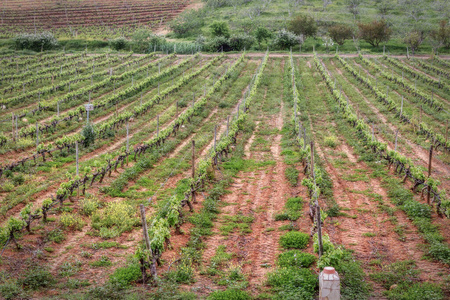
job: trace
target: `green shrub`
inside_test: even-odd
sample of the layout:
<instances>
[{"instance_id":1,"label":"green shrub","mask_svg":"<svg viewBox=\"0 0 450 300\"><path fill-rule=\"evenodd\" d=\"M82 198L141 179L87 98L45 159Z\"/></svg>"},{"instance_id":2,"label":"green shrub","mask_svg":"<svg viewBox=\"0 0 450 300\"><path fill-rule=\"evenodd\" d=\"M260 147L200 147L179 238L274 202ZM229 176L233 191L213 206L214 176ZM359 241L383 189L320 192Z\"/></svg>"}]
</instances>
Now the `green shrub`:
<instances>
[{"instance_id":1,"label":"green shrub","mask_svg":"<svg viewBox=\"0 0 450 300\"><path fill-rule=\"evenodd\" d=\"M181 283L188 283L192 282L194 273L194 271L192 267L192 261L185 259L184 259L176 266L175 270L171 271L167 274L168 278L169 278L176 282Z\"/></svg>"},{"instance_id":2,"label":"green shrub","mask_svg":"<svg viewBox=\"0 0 450 300\"><path fill-rule=\"evenodd\" d=\"M120 236L120 234L119 230L115 227L110 228L102 227L100 229L99 236L104 239L108 239L115 238L119 236Z\"/></svg>"},{"instance_id":3,"label":"green shrub","mask_svg":"<svg viewBox=\"0 0 450 300\"><path fill-rule=\"evenodd\" d=\"M35 267L28 271L25 275L25 277L21 278L19 281L24 287L29 289L36 290L40 288L47 287L51 286L55 281L51 273L45 269L41 267Z\"/></svg>"},{"instance_id":4,"label":"green shrub","mask_svg":"<svg viewBox=\"0 0 450 300\"><path fill-rule=\"evenodd\" d=\"M20 298L18 297L22 292L22 288L15 282L5 282L1 284L0 285L0 294L5 300Z\"/></svg>"},{"instance_id":5,"label":"green shrub","mask_svg":"<svg viewBox=\"0 0 450 300\"><path fill-rule=\"evenodd\" d=\"M410 200L412 201L406 201L403 205L403 209L409 217L413 219L418 218L431 218L431 210L430 206L421 203L414 200Z\"/></svg>"},{"instance_id":6,"label":"green shrub","mask_svg":"<svg viewBox=\"0 0 450 300\"><path fill-rule=\"evenodd\" d=\"M81 217L74 214L72 214L64 212L61 216L60 219L60 224L67 228L72 228L77 230L81 230L85 224Z\"/></svg>"},{"instance_id":7,"label":"green shrub","mask_svg":"<svg viewBox=\"0 0 450 300\"><path fill-rule=\"evenodd\" d=\"M285 169L285 175L291 186L293 187L297 186L298 182L299 171L294 167L293 168L292 166Z\"/></svg>"},{"instance_id":8,"label":"green shrub","mask_svg":"<svg viewBox=\"0 0 450 300\"><path fill-rule=\"evenodd\" d=\"M169 24L170 29L179 37L185 36L199 29L204 25L205 10L187 10L180 14L173 20Z\"/></svg>"},{"instance_id":9,"label":"green shrub","mask_svg":"<svg viewBox=\"0 0 450 300\"><path fill-rule=\"evenodd\" d=\"M282 290L286 291L291 291L293 290L288 288L294 288L302 290L300 294L302 296L298 299L311 299L314 297L316 288L318 284L318 277L314 274L308 269L292 267L283 267L281 268L277 268L275 271L268 274L267 284L273 287L278 291Z\"/></svg>"},{"instance_id":10,"label":"green shrub","mask_svg":"<svg viewBox=\"0 0 450 300\"><path fill-rule=\"evenodd\" d=\"M278 262L277 262L280 267L287 267L291 266L308 268L317 259L314 255L296 250L290 250L280 254L278 258Z\"/></svg>"},{"instance_id":11,"label":"green shrub","mask_svg":"<svg viewBox=\"0 0 450 300\"><path fill-rule=\"evenodd\" d=\"M14 38L15 48L18 50L25 50L23 49L32 50L38 52L45 50L50 50L58 46L58 40L54 37L52 33L48 32L39 33L33 34L24 33L19 35Z\"/></svg>"},{"instance_id":12,"label":"green shrub","mask_svg":"<svg viewBox=\"0 0 450 300\"><path fill-rule=\"evenodd\" d=\"M327 136L329 137L325 137L324 141L325 145L329 147L334 149L336 148L338 144L338 140L336 136Z\"/></svg>"},{"instance_id":13,"label":"green shrub","mask_svg":"<svg viewBox=\"0 0 450 300\"><path fill-rule=\"evenodd\" d=\"M229 38L230 36L230 29L228 23L227 23L223 21L215 21L208 27L210 27L211 33L214 37L218 37L223 36L221 37Z\"/></svg>"},{"instance_id":14,"label":"green shrub","mask_svg":"<svg viewBox=\"0 0 450 300\"><path fill-rule=\"evenodd\" d=\"M247 292L232 288L231 288L224 291L215 291L209 295L207 299L210 300L247 300L251 299L251 297Z\"/></svg>"},{"instance_id":15,"label":"green shrub","mask_svg":"<svg viewBox=\"0 0 450 300\"><path fill-rule=\"evenodd\" d=\"M94 267L104 267L111 266L112 264L111 260L106 256L104 255L102 255L100 259L89 264Z\"/></svg>"},{"instance_id":16,"label":"green shrub","mask_svg":"<svg viewBox=\"0 0 450 300\"><path fill-rule=\"evenodd\" d=\"M58 228L55 229L47 233L46 239L50 241L52 241L56 243L60 243L65 240L65 236L62 230Z\"/></svg>"},{"instance_id":17,"label":"green shrub","mask_svg":"<svg viewBox=\"0 0 450 300\"><path fill-rule=\"evenodd\" d=\"M110 281L118 284L124 288L128 287L133 281L139 280L142 276L141 270L140 268L140 264L136 262L133 262L125 267L121 267L116 269L112 275L110 275Z\"/></svg>"},{"instance_id":18,"label":"green shrub","mask_svg":"<svg viewBox=\"0 0 450 300\"><path fill-rule=\"evenodd\" d=\"M249 50L252 45L253 45L255 41L255 37L245 34L234 34L230 37L229 42L230 46L233 50L237 51L241 51L245 49Z\"/></svg>"},{"instance_id":19,"label":"green shrub","mask_svg":"<svg viewBox=\"0 0 450 300\"><path fill-rule=\"evenodd\" d=\"M285 248L287 249L292 248L301 249L306 248L307 245L309 241L309 236L308 234L296 231L291 231L284 234L284 235L280 237L280 245Z\"/></svg>"},{"instance_id":20,"label":"green shrub","mask_svg":"<svg viewBox=\"0 0 450 300\"><path fill-rule=\"evenodd\" d=\"M393 300L437 300L444 299L444 295L442 289L438 286L432 283L424 282L425 283L404 284L399 285L396 287L385 292L388 297L388 299Z\"/></svg>"},{"instance_id":21,"label":"green shrub","mask_svg":"<svg viewBox=\"0 0 450 300\"><path fill-rule=\"evenodd\" d=\"M298 36L294 33L286 30L285 29L281 29L276 33L272 43L276 48L284 50L285 49L289 49L290 47L298 45L300 40Z\"/></svg>"},{"instance_id":22,"label":"green shrub","mask_svg":"<svg viewBox=\"0 0 450 300\"><path fill-rule=\"evenodd\" d=\"M448 265L450 265L450 250L449 246L445 243L439 242L436 241L431 243L427 254L436 260L440 261Z\"/></svg>"},{"instance_id":23,"label":"green shrub","mask_svg":"<svg viewBox=\"0 0 450 300\"><path fill-rule=\"evenodd\" d=\"M99 203L97 199L93 198L84 198L79 201L80 208L80 212L85 215L88 216L92 215L97 209L99 207Z\"/></svg>"},{"instance_id":24,"label":"green shrub","mask_svg":"<svg viewBox=\"0 0 450 300\"><path fill-rule=\"evenodd\" d=\"M406 260L393 263L389 265L383 265L381 271L370 274L370 277L375 281L381 284L384 288L389 289L393 284L397 284L404 283L411 284L418 279L419 271L415 268L416 266L415 262L411 260Z\"/></svg>"},{"instance_id":25,"label":"green shrub","mask_svg":"<svg viewBox=\"0 0 450 300\"><path fill-rule=\"evenodd\" d=\"M120 37L109 41L109 44L111 48L117 51L123 50L128 48L128 40L124 37Z\"/></svg>"},{"instance_id":26,"label":"green shrub","mask_svg":"<svg viewBox=\"0 0 450 300\"><path fill-rule=\"evenodd\" d=\"M119 234L123 233L123 232L132 230L133 227L139 224L139 220L136 216L136 211L134 207L124 202L115 201L117 202L109 202L103 210L95 212L92 216L92 226L94 229L101 230L102 227L108 228L110 229L114 227L118 230Z\"/></svg>"},{"instance_id":27,"label":"green shrub","mask_svg":"<svg viewBox=\"0 0 450 300\"><path fill-rule=\"evenodd\" d=\"M84 126L81 133L84 137L83 144L85 147L89 147L90 145L94 144L96 135L94 129L94 128L91 124L87 124L89 125Z\"/></svg>"}]
</instances>

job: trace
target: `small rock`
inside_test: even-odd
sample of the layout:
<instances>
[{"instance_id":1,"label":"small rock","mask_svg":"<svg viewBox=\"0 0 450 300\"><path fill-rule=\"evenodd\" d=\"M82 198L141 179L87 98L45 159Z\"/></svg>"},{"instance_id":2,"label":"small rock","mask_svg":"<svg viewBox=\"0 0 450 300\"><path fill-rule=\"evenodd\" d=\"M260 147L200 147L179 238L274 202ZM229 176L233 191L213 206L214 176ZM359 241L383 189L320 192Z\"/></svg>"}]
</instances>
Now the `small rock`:
<instances>
[{"instance_id":1,"label":"small rock","mask_svg":"<svg viewBox=\"0 0 450 300\"><path fill-rule=\"evenodd\" d=\"M28 119L27 118L23 118L22 121L26 123L27 121L28 123Z\"/></svg>"},{"instance_id":2,"label":"small rock","mask_svg":"<svg viewBox=\"0 0 450 300\"><path fill-rule=\"evenodd\" d=\"M399 285L395 284L391 286L389 290L392 290L397 288L398 286Z\"/></svg>"}]
</instances>

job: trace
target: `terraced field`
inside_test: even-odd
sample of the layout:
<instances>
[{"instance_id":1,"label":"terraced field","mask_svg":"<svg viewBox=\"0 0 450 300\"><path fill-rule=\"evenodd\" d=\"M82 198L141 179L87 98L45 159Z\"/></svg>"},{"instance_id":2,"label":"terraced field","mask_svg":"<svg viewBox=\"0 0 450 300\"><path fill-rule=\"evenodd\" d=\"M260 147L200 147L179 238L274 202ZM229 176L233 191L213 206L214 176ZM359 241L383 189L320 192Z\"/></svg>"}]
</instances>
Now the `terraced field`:
<instances>
[{"instance_id":1,"label":"terraced field","mask_svg":"<svg viewBox=\"0 0 450 300\"><path fill-rule=\"evenodd\" d=\"M444 299L449 296L449 230L450 205L446 193L450 187L450 164L448 130L450 103L448 62L440 59L413 59L385 57L258 54L204 55L143 55L55 54L0 58L2 77L0 84L0 222L1 229L0 292L4 298L111 299L135 298L176 299L251 299L314 299L318 293L318 273L323 266L333 265L341 276L343 299L406 299L414 294L424 299ZM323 253L319 259L317 236L318 225L322 229ZM147 227L148 243L143 237L144 220ZM87 106L94 107L87 120Z\"/></svg>"},{"instance_id":2,"label":"terraced field","mask_svg":"<svg viewBox=\"0 0 450 300\"><path fill-rule=\"evenodd\" d=\"M156 1L131 0L124 1L120 0L114 1L107 0L87 1L76 1L64 0L60 1L50 0L43 1L23 0L15 0L13 1L4 1L1 6L0 38L13 37L18 33L31 32L51 31L60 37L74 38L78 37L91 38L121 36L127 36L132 34L136 28L149 28L154 29L165 24L186 8L190 4L190 0Z\"/></svg>"}]
</instances>

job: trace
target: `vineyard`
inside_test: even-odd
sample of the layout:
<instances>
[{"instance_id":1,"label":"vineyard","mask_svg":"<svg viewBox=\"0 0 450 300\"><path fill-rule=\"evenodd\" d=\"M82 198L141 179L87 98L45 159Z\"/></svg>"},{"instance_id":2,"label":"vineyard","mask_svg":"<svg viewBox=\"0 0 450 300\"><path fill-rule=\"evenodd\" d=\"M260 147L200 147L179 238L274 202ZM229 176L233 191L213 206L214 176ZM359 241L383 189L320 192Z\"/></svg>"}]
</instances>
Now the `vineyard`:
<instances>
[{"instance_id":1,"label":"vineyard","mask_svg":"<svg viewBox=\"0 0 450 300\"><path fill-rule=\"evenodd\" d=\"M450 296L450 230L450 144L448 128L450 104L450 62L441 58L414 58L366 55L327 55L250 53L228 54L92 54L84 52L73 54L42 52L36 55L0 56L0 294L3 298L108 299L317 299L319 271L330 264L340 273L342 299L444 299ZM70 1L44 1L38 5L26 0L3 3L2 33L18 20L28 30L34 26L58 26L75 28L82 23L104 22L122 26L158 22L183 8L187 0L162 5L155 1L108 1L82 2L86 11L73 12ZM14 20L4 17L25 6L30 14ZM114 18L119 6L126 6L130 14ZM50 11L51 19L40 10Z\"/></svg>"},{"instance_id":2,"label":"vineyard","mask_svg":"<svg viewBox=\"0 0 450 300\"><path fill-rule=\"evenodd\" d=\"M14 37L17 33L49 31L62 38L75 38L79 37L90 38L124 36L129 36L138 28L148 28L153 29L161 26L185 9L189 4L189 0L154 1L134 0L121 0L73 1L65 0L61 1L49 0L44 1L22 0L4 1L1 6L0 38Z\"/></svg>"}]
</instances>

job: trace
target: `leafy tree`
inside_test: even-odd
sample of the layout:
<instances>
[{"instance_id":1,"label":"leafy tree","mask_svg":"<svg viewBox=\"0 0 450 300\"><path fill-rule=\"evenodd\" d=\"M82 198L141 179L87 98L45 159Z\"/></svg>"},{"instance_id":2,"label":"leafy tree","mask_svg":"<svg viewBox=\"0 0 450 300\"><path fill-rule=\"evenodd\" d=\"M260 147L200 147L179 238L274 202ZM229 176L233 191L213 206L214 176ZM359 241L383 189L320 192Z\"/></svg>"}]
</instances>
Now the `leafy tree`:
<instances>
[{"instance_id":1,"label":"leafy tree","mask_svg":"<svg viewBox=\"0 0 450 300\"><path fill-rule=\"evenodd\" d=\"M235 34L237 35L232 35L229 40L229 44L233 50L240 51L245 49L249 49L253 44L255 42L255 38L249 35L245 34Z\"/></svg>"},{"instance_id":2,"label":"leafy tree","mask_svg":"<svg viewBox=\"0 0 450 300\"><path fill-rule=\"evenodd\" d=\"M404 42L409 46L413 54L418 50L418 49L425 39L425 32L421 31L413 31L409 33L408 33L406 37L404 38Z\"/></svg>"},{"instance_id":3,"label":"leafy tree","mask_svg":"<svg viewBox=\"0 0 450 300\"><path fill-rule=\"evenodd\" d=\"M375 0L375 5L377 9L379 15L384 19L389 13L391 11L395 8L394 7L393 1L389 0Z\"/></svg>"},{"instance_id":4,"label":"leafy tree","mask_svg":"<svg viewBox=\"0 0 450 300\"><path fill-rule=\"evenodd\" d=\"M261 49L261 44L264 40L265 41L267 42L268 39L272 37L272 33L266 28L261 26L257 28L255 32L255 36L258 43L258 45Z\"/></svg>"},{"instance_id":5,"label":"leafy tree","mask_svg":"<svg viewBox=\"0 0 450 300\"><path fill-rule=\"evenodd\" d=\"M277 32L272 42L275 47L277 48L284 49L288 49L293 46L297 45L300 41L300 37L295 34L295 33L282 29Z\"/></svg>"},{"instance_id":6,"label":"leafy tree","mask_svg":"<svg viewBox=\"0 0 450 300\"><path fill-rule=\"evenodd\" d=\"M389 40L392 33L392 29L388 27L387 23L383 20L379 21L375 20L369 23L358 23L359 33L360 37L371 45L377 47L381 42L385 42Z\"/></svg>"},{"instance_id":7,"label":"leafy tree","mask_svg":"<svg viewBox=\"0 0 450 300\"><path fill-rule=\"evenodd\" d=\"M21 50L27 49L32 50L37 52L45 50L50 50L58 46L58 42L52 33L48 32L42 32L44 33L30 34L26 33L20 34L14 38L14 42L16 49Z\"/></svg>"},{"instance_id":8,"label":"leafy tree","mask_svg":"<svg viewBox=\"0 0 450 300\"><path fill-rule=\"evenodd\" d=\"M179 37L186 36L198 29L204 25L204 20L205 10L188 10L178 15L178 17L171 21L169 24L170 29Z\"/></svg>"},{"instance_id":9,"label":"leafy tree","mask_svg":"<svg viewBox=\"0 0 450 300\"><path fill-rule=\"evenodd\" d=\"M221 50L225 51L229 51L233 49L231 47L229 44L229 39L223 36L218 36L208 40L209 41L205 43L205 50L213 52L221 51Z\"/></svg>"},{"instance_id":10,"label":"leafy tree","mask_svg":"<svg viewBox=\"0 0 450 300\"><path fill-rule=\"evenodd\" d=\"M214 21L210 26L211 32L214 37L217 37L222 36L226 38L229 38L230 36L230 31L228 23L227 23L223 21Z\"/></svg>"},{"instance_id":11,"label":"leafy tree","mask_svg":"<svg viewBox=\"0 0 450 300\"><path fill-rule=\"evenodd\" d=\"M128 42L126 38L124 37L120 37L115 39L109 41L109 43L111 48L112 48L117 51L119 51L127 48Z\"/></svg>"},{"instance_id":12,"label":"leafy tree","mask_svg":"<svg viewBox=\"0 0 450 300\"><path fill-rule=\"evenodd\" d=\"M446 48L450 48L450 26L447 21L448 20L442 20L438 29L436 30L431 31L430 35L433 40L437 43L435 48L440 48L438 47L445 46Z\"/></svg>"},{"instance_id":13,"label":"leafy tree","mask_svg":"<svg viewBox=\"0 0 450 300\"><path fill-rule=\"evenodd\" d=\"M153 35L151 31L146 29L140 29L135 32L132 37L133 45L133 51L140 53L147 52L149 48L149 41L150 39Z\"/></svg>"},{"instance_id":14,"label":"leafy tree","mask_svg":"<svg viewBox=\"0 0 450 300\"><path fill-rule=\"evenodd\" d=\"M330 38L339 45L343 45L346 39L351 39L353 35L353 30L350 26L343 24L338 24L329 28L328 31Z\"/></svg>"},{"instance_id":15,"label":"leafy tree","mask_svg":"<svg viewBox=\"0 0 450 300\"><path fill-rule=\"evenodd\" d=\"M297 35L303 35L306 37L313 37L316 35L318 28L316 22L313 17L306 15L298 15L290 21L288 29Z\"/></svg>"},{"instance_id":16,"label":"leafy tree","mask_svg":"<svg viewBox=\"0 0 450 300\"><path fill-rule=\"evenodd\" d=\"M360 4L361 6L362 0L346 0L347 7L350 13L353 14L355 20L356 18L356 16L359 15L360 12L359 9Z\"/></svg>"}]
</instances>

